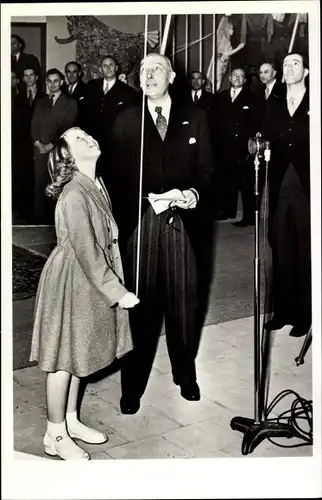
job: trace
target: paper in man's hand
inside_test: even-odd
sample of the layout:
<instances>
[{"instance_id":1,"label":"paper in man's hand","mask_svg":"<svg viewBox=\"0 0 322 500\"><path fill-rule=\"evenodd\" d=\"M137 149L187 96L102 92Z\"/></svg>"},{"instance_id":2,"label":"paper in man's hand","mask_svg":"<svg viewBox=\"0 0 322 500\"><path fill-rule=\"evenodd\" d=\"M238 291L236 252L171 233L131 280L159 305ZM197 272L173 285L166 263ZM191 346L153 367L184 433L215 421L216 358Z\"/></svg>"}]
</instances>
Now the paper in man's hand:
<instances>
[{"instance_id":1,"label":"paper in man's hand","mask_svg":"<svg viewBox=\"0 0 322 500\"><path fill-rule=\"evenodd\" d=\"M148 199L150 203L156 214L159 214L172 207L176 204L177 201L186 201L182 193L179 189L173 189L162 194L149 193Z\"/></svg>"}]
</instances>

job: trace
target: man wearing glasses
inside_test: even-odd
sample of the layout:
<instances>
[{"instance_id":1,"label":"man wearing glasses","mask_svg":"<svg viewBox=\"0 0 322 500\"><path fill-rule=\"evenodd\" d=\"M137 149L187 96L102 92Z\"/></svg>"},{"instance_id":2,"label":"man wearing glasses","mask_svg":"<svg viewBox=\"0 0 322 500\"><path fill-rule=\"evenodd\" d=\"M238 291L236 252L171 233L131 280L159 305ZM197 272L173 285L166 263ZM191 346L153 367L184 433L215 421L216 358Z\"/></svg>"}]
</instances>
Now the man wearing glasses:
<instances>
[{"instance_id":1,"label":"man wearing glasses","mask_svg":"<svg viewBox=\"0 0 322 500\"><path fill-rule=\"evenodd\" d=\"M135 349L122 359L121 372L122 391L121 406L122 413L133 414L139 410L141 398L145 390L153 362L162 325L164 318L168 351L171 363L174 383L181 387L181 396L190 401L200 400L200 393L196 378L195 362L203 320L203 312L200 304L206 300L206 284L202 271L205 261L201 255L205 240L204 234L209 233L207 211L213 171L213 161L206 114L192 103L180 104L169 97L168 89L175 77L170 61L162 55L151 53L141 62L140 83L145 100L143 129L144 135L142 158L142 190L140 186L140 176L142 105L135 106L121 113L116 120L113 133L114 157L109 168L110 178L108 182L115 216L120 229L120 244L127 285L134 291L138 277L138 294L141 300L137 310L129 313ZM139 273L137 277L138 223L139 212L141 217L141 231L139 261ZM143 204L139 211L139 201Z\"/></svg>"}]
</instances>

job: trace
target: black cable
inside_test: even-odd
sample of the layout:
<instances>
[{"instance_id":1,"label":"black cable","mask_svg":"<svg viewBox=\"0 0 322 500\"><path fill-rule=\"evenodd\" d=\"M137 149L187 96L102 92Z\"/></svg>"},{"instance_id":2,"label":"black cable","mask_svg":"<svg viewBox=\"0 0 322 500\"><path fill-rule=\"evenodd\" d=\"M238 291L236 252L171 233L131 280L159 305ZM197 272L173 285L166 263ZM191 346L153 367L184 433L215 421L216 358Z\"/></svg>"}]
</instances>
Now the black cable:
<instances>
[{"instance_id":1,"label":"black cable","mask_svg":"<svg viewBox=\"0 0 322 500\"><path fill-rule=\"evenodd\" d=\"M273 400L265 411L264 413L266 421L280 423L284 420L291 429L294 437L301 439L305 442L291 445L285 445L276 442L270 438L267 439L278 447L287 448L294 448L313 444L313 413L312 400L306 400L293 390L288 389L279 393ZM268 418L270 414L279 402L289 395L294 395L295 398L290 409L283 412L278 416L274 418ZM306 422L309 429L308 431L302 428L299 423L301 420Z\"/></svg>"}]
</instances>

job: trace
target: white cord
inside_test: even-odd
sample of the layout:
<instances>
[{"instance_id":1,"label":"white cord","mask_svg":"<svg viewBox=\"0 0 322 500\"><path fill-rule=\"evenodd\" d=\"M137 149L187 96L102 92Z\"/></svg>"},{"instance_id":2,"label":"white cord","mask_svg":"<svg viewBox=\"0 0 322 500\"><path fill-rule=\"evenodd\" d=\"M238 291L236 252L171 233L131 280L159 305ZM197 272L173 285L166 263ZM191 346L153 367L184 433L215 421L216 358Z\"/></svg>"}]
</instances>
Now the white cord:
<instances>
[{"instance_id":1,"label":"white cord","mask_svg":"<svg viewBox=\"0 0 322 500\"><path fill-rule=\"evenodd\" d=\"M139 282L140 262L141 240L142 223L141 219L142 211L142 195L143 173L143 164L144 142L144 133L145 111L145 96L143 92L142 99L142 108L141 131L140 168L139 187L139 197L138 220L137 243L136 268L136 277L135 292L138 297L139 290ZM144 43L144 59L147 54L147 41L148 19L148 15L145 15L145 20Z\"/></svg>"}]
</instances>

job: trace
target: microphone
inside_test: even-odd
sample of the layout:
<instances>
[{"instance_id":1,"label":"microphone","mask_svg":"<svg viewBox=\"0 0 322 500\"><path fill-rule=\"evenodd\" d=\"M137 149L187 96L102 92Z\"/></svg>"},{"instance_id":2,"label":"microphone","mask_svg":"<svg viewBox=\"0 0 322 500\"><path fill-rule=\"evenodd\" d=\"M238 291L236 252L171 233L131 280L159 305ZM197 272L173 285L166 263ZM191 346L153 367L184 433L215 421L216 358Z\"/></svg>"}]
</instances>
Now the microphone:
<instances>
[{"instance_id":1,"label":"microphone","mask_svg":"<svg viewBox=\"0 0 322 500\"><path fill-rule=\"evenodd\" d=\"M254 138L250 138L248 141L248 150L250 154L254 156L258 156L260 158L264 157L266 151L270 151L270 142L265 140L262 137L262 135L259 131Z\"/></svg>"}]
</instances>

